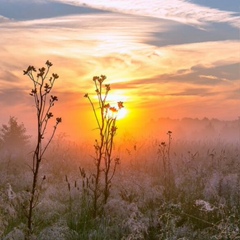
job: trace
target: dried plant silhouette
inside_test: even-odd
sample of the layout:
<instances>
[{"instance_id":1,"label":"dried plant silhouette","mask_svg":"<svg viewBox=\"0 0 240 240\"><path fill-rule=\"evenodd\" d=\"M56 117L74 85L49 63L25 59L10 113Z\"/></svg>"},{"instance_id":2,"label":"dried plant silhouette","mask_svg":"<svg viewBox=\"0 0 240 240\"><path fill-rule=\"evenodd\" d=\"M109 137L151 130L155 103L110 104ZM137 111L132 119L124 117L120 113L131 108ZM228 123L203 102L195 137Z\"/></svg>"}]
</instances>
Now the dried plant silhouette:
<instances>
[{"instance_id":1,"label":"dried plant silhouette","mask_svg":"<svg viewBox=\"0 0 240 240\"><path fill-rule=\"evenodd\" d=\"M112 177L113 179L118 163L119 165L119 158L113 158L113 150L114 138L116 134L117 128L116 124L118 111L124 107L122 102L117 102L118 108L114 107L107 103L107 99L110 89L111 91L110 84L104 84L105 79L106 81L106 76L102 75L93 77L93 80L98 100L96 106L90 97L89 94L85 94L85 96L89 101L91 106L97 123L97 127L99 132L99 139L95 141L94 147L95 151L94 163L96 167L95 170L96 170L94 174L92 174L93 183L92 185L88 185L91 190L93 194L93 215L96 216L101 211L102 205L107 203L110 192Z\"/></svg>"},{"instance_id":2,"label":"dried plant silhouette","mask_svg":"<svg viewBox=\"0 0 240 240\"><path fill-rule=\"evenodd\" d=\"M172 168L170 155L171 149L172 136L172 132L170 131L167 132L168 138L168 142L161 142L161 144L159 146L158 153L159 157L162 161L162 163L163 169L162 167L163 172L162 172L161 176L163 179L164 192L166 199L168 199L169 200L174 192L175 184L174 185L175 179L174 181L174 176Z\"/></svg>"},{"instance_id":3,"label":"dried plant silhouette","mask_svg":"<svg viewBox=\"0 0 240 240\"><path fill-rule=\"evenodd\" d=\"M27 218L28 225L27 223L28 230L27 235L27 240L33 232L33 212L38 202L39 197L38 184L38 180L40 167L45 153L54 136L59 123L63 120L57 116L55 124L48 140L44 143L44 138L50 121L53 117L53 113L51 111L55 103L59 100L57 96L51 94L55 81L60 77L54 73L50 76L49 75L50 68L52 67L52 63L48 61L46 63L46 67L39 68L38 72L34 66L29 66L26 71L23 71L25 76L26 75L29 77L33 84L33 88L30 93L30 96L32 96L36 108L37 120L37 140L36 147L33 154L31 170L33 175L32 183L31 192L29 203L29 208Z\"/></svg>"}]
</instances>

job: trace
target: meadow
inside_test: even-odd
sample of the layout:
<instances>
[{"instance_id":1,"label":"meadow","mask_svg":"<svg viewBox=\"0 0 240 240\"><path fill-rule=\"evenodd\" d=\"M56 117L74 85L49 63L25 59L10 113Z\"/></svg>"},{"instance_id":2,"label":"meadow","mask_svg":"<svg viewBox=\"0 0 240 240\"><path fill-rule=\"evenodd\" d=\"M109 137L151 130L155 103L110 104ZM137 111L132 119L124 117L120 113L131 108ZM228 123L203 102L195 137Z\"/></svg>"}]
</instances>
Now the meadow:
<instances>
[{"instance_id":1,"label":"meadow","mask_svg":"<svg viewBox=\"0 0 240 240\"><path fill-rule=\"evenodd\" d=\"M194 120L189 124L190 119L185 120L175 129L168 129L161 121L163 133L158 136L136 139L131 135L116 136L116 140L113 146L113 156L119 160L111 183L109 196L106 202L102 202L100 211L94 216L92 206L93 196L90 182L95 171L94 158L94 142L74 142L63 134L57 134L46 152L39 174L39 186L37 194L37 200L33 220L33 233L30 239L49 240L56 239L60 240L89 239L99 240L106 239L139 239L200 240L204 239L215 240L240 239L240 144L238 136L239 121L226 122L205 120ZM32 140L23 148L13 150L0 147L0 159L1 163L0 174L0 238L4 240L17 239L25 239L27 224L27 212L32 174L30 167L34 145ZM215 128L215 134L209 130L209 123ZM188 134L183 137L182 130ZM202 129L198 127L201 121Z\"/></svg>"},{"instance_id":2,"label":"meadow","mask_svg":"<svg viewBox=\"0 0 240 240\"><path fill-rule=\"evenodd\" d=\"M240 133L239 92L240 88L239 67L239 29L240 25L239 0L218 1L194 0L152 0L148 1L130 0L0 0L0 56L0 240L240 240ZM42 65L35 66L45 58L53 59L54 64L48 60Z\"/></svg>"}]
</instances>

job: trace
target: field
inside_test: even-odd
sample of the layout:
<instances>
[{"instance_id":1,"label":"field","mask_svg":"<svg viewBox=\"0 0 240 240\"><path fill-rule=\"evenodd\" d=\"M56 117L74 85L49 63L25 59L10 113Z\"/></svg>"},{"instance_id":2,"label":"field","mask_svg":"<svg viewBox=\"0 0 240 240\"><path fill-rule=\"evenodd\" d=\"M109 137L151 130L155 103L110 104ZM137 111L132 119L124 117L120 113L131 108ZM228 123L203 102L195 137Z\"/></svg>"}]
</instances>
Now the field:
<instances>
[{"instance_id":1,"label":"field","mask_svg":"<svg viewBox=\"0 0 240 240\"><path fill-rule=\"evenodd\" d=\"M174 133L168 132L166 136L136 140L129 136L123 136L115 142L113 155L120 159L111 182L110 194L106 203L100 203L98 215L93 215L92 206L93 192L89 182L95 170L93 143L74 143L62 134L57 135L48 150L45 157L40 171L36 205L33 219L34 233L30 238L39 240L64 239L72 240L77 239L172 239L193 240L212 239L226 240L240 239L240 177L239 140L209 138L192 140L186 138L175 138ZM0 154L1 163L0 174L0 237L5 240L16 239L24 239L26 228L26 217L32 174L30 169L32 154L29 150L34 148L29 144L26 149L22 149L14 152L2 148Z\"/></svg>"}]
</instances>

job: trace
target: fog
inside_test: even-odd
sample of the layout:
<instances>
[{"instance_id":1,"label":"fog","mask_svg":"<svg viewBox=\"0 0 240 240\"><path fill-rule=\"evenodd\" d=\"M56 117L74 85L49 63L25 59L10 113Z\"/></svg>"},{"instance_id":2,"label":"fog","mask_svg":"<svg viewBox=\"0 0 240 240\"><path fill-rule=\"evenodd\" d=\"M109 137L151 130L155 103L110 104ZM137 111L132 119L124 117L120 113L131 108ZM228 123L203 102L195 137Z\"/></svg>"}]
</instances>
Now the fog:
<instances>
[{"instance_id":1,"label":"fog","mask_svg":"<svg viewBox=\"0 0 240 240\"><path fill-rule=\"evenodd\" d=\"M198 119L184 118L180 120L164 118L149 121L139 129L132 131L123 127L118 128L114 141L112 153L112 168L116 159L118 161L110 183L109 196L106 203L101 203L101 212L97 217L92 215L93 192L91 182L96 171L96 142L95 138L86 142L84 138L77 142L71 138L71 133L62 133L59 128L42 160L38 180L38 194L37 203L34 209L34 228L33 239L141 239L221 239L229 239L238 239L234 236L239 236L240 210L240 120L224 121L216 119ZM1 134L0 157L0 238L5 240L10 239L24 239L27 227L26 212L28 208L29 191L32 183L32 158L36 143L36 137L32 136L24 142L19 138L12 138L10 142L4 142ZM99 175L104 176L104 162ZM20 134L28 136L27 126L26 131ZM48 141L47 135L44 141Z\"/></svg>"}]
</instances>

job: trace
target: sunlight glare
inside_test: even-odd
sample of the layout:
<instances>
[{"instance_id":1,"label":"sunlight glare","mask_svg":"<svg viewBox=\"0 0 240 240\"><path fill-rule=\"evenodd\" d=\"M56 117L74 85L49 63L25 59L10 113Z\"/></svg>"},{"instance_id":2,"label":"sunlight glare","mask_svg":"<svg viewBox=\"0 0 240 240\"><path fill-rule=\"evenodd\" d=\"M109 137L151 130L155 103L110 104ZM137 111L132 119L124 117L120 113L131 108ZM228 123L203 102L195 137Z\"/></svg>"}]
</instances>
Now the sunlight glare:
<instances>
[{"instance_id":1,"label":"sunlight glare","mask_svg":"<svg viewBox=\"0 0 240 240\"><path fill-rule=\"evenodd\" d=\"M121 109L120 109L117 114L117 120L120 120L126 117L128 113L127 109L125 107Z\"/></svg>"},{"instance_id":2,"label":"sunlight glare","mask_svg":"<svg viewBox=\"0 0 240 240\"><path fill-rule=\"evenodd\" d=\"M114 107L119 110L118 111L116 114L116 116L117 120L118 120L122 119L126 117L128 113L128 111L125 106L126 100L128 98L121 93L116 93L114 94L110 94L107 98L107 102L111 105L109 106ZM118 107L118 102L123 102L123 105L124 107L120 109Z\"/></svg>"}]
</instances>

